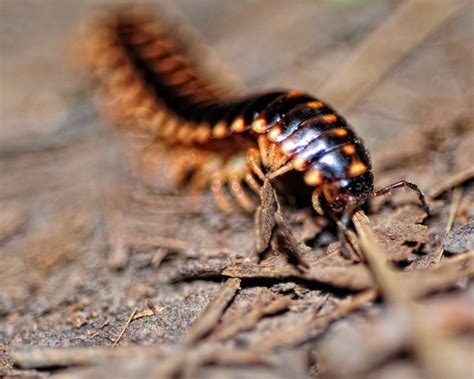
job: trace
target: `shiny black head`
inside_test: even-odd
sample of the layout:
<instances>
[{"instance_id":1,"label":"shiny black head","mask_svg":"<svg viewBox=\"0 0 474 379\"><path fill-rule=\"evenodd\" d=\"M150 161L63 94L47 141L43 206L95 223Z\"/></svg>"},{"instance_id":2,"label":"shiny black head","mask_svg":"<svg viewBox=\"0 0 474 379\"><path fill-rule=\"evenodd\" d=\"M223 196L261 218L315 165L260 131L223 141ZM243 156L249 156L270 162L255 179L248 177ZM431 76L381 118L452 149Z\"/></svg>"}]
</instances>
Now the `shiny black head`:
<instances>
[{"instance_id":1,"label":"shiny black head","mask_svg":"<svg viewBox=\"0 0 474 379\"><path fill-rule=\"evenodd\" d=\"M343 179L323 185L323 194L327 203L335 213L341 213L350 208L352 209L362 205L367 199L369 195L373 190L373 184L374 180L372 172L368 171L353 178Z\"/></svg>"}]
</instances>

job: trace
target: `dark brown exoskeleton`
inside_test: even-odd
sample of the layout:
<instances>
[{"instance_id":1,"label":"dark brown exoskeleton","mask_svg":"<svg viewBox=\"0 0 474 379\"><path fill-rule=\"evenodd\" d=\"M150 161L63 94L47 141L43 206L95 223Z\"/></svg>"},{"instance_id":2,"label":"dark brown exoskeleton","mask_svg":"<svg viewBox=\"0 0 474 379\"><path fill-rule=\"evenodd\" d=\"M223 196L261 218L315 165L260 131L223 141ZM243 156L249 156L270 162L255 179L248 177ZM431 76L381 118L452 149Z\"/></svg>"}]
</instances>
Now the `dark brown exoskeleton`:
<instances>
[{"instance_id":1,"label":"dark brown exoskeleton","mask_svg":"<svg viewBox=\"0 0 474 379\"><path fill-rule=\"evenodd\" d=\"M145 124L166 147L176 163L171 169L176 185L180 185L186 176L191 191L199 191L209 186L220 209L227 211L235 210L235 204L247 211L255 211L256 203L249 191L262 195L262 187L278 179L285 186L285 175L291 173L302 176L301 184L312 190L311 202L315 210L334 219L344 231L354 212L369 199L385 194L396 188L405 187L415 191L424 209L428 212L428 205L422 191L413 183L400 181L374 192L372 168L368 151L346 120L325 103L309 95L295 91L276 91L240 98L224 97L203 81L180 51L176 41L169 37L166 30L142 15L127 11L121 11L96 23L85 40L85 57L89 68L102 84L102 89L113 112L121 117L133 118ZM257 229L257 251L263 251L268 245L268 238L261 238L262 232ZM285 192L298 191L298 188L286 188Z\"/></svg>"}]
</instances>

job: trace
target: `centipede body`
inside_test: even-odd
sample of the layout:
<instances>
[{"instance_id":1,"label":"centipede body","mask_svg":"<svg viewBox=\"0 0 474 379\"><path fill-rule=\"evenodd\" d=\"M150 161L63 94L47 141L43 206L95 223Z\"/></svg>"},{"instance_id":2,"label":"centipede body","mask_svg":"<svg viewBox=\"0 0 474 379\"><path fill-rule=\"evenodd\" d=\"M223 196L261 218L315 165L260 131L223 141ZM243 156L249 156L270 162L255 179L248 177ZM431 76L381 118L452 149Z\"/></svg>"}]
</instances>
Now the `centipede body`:
<instances>
[{"instance_id":1,"label":"centipede body","mask_svg":"<svg viewBox=\"0 0 474 379\"><path fill-rule=\"evenodd\" d=\"M198 74L187 56L181 52L178 42L171 38L168 31L142 14L120 11L95 24L88 34L85 57L89 68L101 84L103 92L107 95L115 111L123 119L130 119L145 125L160 141L172 150L188 153L176 154L182 158L191 153L197 157L193 164L181 170L177 177L183 177L186 171L193 170L194 178L192 187L199 190L209 185L220 208L228 210L232 207L226 195L230 193L244 210L253 210L254 206L247 192L248 188L257 193L263 180L280 176L288 172L300 173L306 186L314 189L314 196L322 195L337 212L359 205L374 194L372 168L369 154L362 141L342 116L326 103L308 94L293 90L275 90L247 96L231 96L214 88Z\"/></svg>"}]
</instances>

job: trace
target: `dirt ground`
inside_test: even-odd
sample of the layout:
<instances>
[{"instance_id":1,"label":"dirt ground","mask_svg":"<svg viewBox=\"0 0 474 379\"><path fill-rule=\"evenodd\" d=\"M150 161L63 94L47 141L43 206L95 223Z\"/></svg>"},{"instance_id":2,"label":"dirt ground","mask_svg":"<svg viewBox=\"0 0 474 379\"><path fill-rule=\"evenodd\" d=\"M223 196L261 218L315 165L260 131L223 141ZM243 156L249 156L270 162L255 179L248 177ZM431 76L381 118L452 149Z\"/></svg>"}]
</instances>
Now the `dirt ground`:
<instances>
[{"instance_id":1,"label":"dirt ground","mask_svg":"<svg viewBox=\"0 0 474 379\"><path fill-rule=\"evenodd\" d=\"M474 304L472 283L474 252L473 160L474 8L470 2L433 2L430 12L400 11L401 7L421 1L268 1L168 0L162 7L190 28L205 47L202 60L237 87L252 90L280 87L298 88L330 101L356 128L371 152L377 188L403 178L417 183L429 196L431 213L428 217L409 190L373 201L368 211L371 228L361 214L355 221L359 248L348 258L343 255L332 224L309 209L284 209L292 230L312 248L301 256L307 266L302 268L284 246L285 234L276 235L271 250L259 263L253 259L255 235L253 215L219 213L208 193L197 199L182 192L171 192L160 180L160 162L153 147L143 152L144 140L129 138L97 117L91 83L74 67L75 30L86 15L103 2L3 0L0 6L0 377L56 378L372 378L377 379L474 378L473 354Z\"/></svg>"}]
</instances>

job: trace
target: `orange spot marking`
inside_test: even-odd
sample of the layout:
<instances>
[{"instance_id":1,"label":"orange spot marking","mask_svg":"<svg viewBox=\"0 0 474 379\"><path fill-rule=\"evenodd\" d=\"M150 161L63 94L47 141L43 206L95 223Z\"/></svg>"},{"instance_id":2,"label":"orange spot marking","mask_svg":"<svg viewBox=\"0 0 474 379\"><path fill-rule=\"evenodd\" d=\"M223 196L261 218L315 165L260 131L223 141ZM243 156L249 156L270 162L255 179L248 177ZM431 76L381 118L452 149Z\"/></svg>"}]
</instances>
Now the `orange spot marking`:
<instances>
[{"instance_id":1,"label":"orange spot marking","mask_svg":"<svg viewBox=\"0 0 474 379\"><path fill-rule=\"evenodd\" d=\"M227 136L228 135L228 131L227 124L225 121L220 121L213 127L212 132L212 136L216 138L222 138Z\"/></svg>"},{"instance_id":2,"label":"orange spot marking","mask_svg":"<svg viewBox=\"0 0 474 379\"><path fill-rule=\"evenodd\" d=\"M322 116L322 120L326 123L331 123L336 121L337 120L337 116L334 114L328 114L330 115L326 115Z\"/></svg>"},{"instance_id":3,"label":"orange spot marking","mask_svg":"<svg viewBox=\"0 0 474 379\"><path fill-rule=\"evenodd\" d=\"M266 120L262 118L257 118L252 124L252 130L256 132L257 133L264 133L267 129L267 124Z\"/></svg>"},{"instance_id":4,"label":"orange spot marking","mask_svg":"<svg viewBox=\"0 0 474 379\"><path fill-rule=\"evenodd\" d=\"M348 134L347 130L342 128L339 128L334 130L334 134L339 137L343 137L347 135Z\"/></svg>"},{"instance_id":5,"label":"orange spot marking","mask_svg":"<svg viewBox=\"0 0 474 379\"><path fill-rule=\"evenodd\" d=\"M276 138L280 135L282 131L280 127L279 126L275 126L269 131L268 136L268 137L271 141L276 142Z\"/></svg>"},{"instance_id":6,"label":"orange spot marking","mask_svg":"<svg viewBox=\"0 0 474 379\"><path fill-rule=\"evenodd\" d=\"M245 131L246 128L243 117L239 116L233 122L231 126L231 128L234 132L239 133Z\"/></svg>"},{"instance_id":7,"label":"orange spot marking","mask_svg":"<svg viewBox=\"0 0 474 379\"><path fill-rule=\"evenodd\" d=\"M287 94L288 97L297 97L302 95L302 93L298 91L294 90L290 90L292 91L288 91Z\"/></svg>"},{"instance_id":8,"label":"orange spot marking","mask_svg":"<svg viewBox=\"0 0 474 379\"><path fill-rule=\"evenodd\" d=\"M281 146L280 148L281 150L284 154L288 154L292 152L294 148L294 143L292 138L288 138Z\"/></svg>"},{"instance_id":9,"label":"orange spot marking","mask_svg":"<svg viewBox=\"0 0 474 379\"><path fill-rule=\"evenodd\" d=\"M356 152L356 148L355 145L351 144L350 144L342 147L342 152L347 155L352 155Z\"/></svg>"},{"instance_id":10,"label":"orange spot marking","mask_svg":"<svg viewBox=\"0 0 474 379\"><path fill-rule=\"evenodd\" d=\"M323 184L324 181L322 176L321 173L320 169L313 169L309 171L304 175L304 179L307 184L311 186L317 186Z\"/></svg>"},{"instance_id":11,"label":"orange spot marking","mask_svg":"<svg viewBox=\"0 0 474 379\"><path fill-rule=\"evenodd\" d=\"M320 101L312 101L307 103L306 102L306 106L313 109L316 109L324 107L324 103L323 103Z\"/></svg>"},{"instance_id":12,"label":"orange spot marking","mask_svg":"<svg viewBox=\"0 0 474 379\"><path fill-rule=\"evenodd\" d=\"M303 158L296 156L292 161L293 165L296 170L301 171L308 167L308 161Z\"/></svg>"},{"instance_id":13,"label":"orange spot marking","mask_svg":"<svg viewBox=\"0 0 474 379\"><path fill-rule=\"evenodd\" d=\"M368 170L366 169L368 169L366 165L359 161L356 161L352 163L349 168L349 175L350 177L354 177L364 173Z\"/></svg>"}]
</instances>

